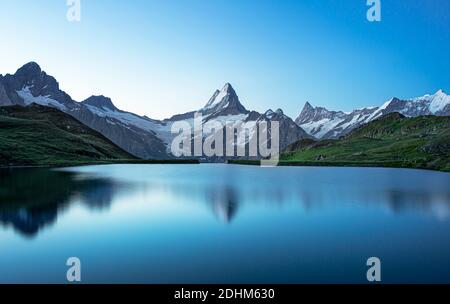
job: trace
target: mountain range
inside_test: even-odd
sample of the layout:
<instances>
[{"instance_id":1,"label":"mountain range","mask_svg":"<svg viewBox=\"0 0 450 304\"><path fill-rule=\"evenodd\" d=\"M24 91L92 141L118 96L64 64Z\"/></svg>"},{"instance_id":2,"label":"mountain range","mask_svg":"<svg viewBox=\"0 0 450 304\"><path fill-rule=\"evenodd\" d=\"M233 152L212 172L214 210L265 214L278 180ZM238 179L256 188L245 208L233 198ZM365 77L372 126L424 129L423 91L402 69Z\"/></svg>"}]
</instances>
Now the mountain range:
<instances>
[{"instance_id":1,"label":"mountain range","mask_svg":"<svg viewBox=\"0 0 450 304\"><path fill-rule=\"evenodd\" d=\"M319 139L327 139L338 138L361 126L390 113L397 112L407 117L416 117L425 115L450 116L450 96L440 90L434 94L405 100L397 98L393 98L380 106L360 109L347 113L340 111L330 111L322 107L313 107L308 101L305 105L301 113L295 121L300 126L309 134Z\"/></svg>"},{"instance_id":2,"label":"mountain range","mask_svg":"<svg viewBox=\"0 0 450 304\"><path fill-rule=\"evenodd\" d=\"M192 123L195 113L202 113L203 123L213 119L225 123L239 124L247 122L276 121L280 122L280 149L284 149L291 144L303 139L337 138L348 133L355 128L391 112L399 112L407 116L431 115L450 115L450 98L443 91L410 100L402 100L394 98L380 107L367 108L347 113L339 111L329 111L325 108L313 107L307 102L298 118L294 121L280 109L274 111L269 109L264 113L249 110L241 103L237 94L230 83L225 84L222 89L215 91L209 101L202 108L186 113L177 114L168 119L160 120L153 119L118 109L109 97L101 96L92 96L81 102L75 101L67 93L60 89L57 80L43 71L37 63L31 62L22 67L14 74L0 75L0 106L9 106L14 105L27 106L34 103L55 108L70 115L89 127L97 131L126 151L138 157L145 159L164 159L171 158L171 143L176 134L171 133L172 124L177 121L186 120Z\"/></svg>"}]
</instances>

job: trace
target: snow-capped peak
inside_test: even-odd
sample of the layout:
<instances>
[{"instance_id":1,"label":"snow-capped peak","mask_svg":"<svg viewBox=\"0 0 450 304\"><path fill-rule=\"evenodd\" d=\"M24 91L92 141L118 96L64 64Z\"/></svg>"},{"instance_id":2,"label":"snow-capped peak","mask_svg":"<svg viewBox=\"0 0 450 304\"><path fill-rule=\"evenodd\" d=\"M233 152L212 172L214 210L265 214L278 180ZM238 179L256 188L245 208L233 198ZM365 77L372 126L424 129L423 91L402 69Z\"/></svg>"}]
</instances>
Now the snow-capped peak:
<instances>
[{"instance_id":1,"label":"snow-capped peak","mask_svg":"<svg viewBox=\"0 0 450 304\"><path fill-rule=\"evenodd\" d=\"M435 94L431 95L428 94L421 97L414 98L409 101L417 102L424 101L429 102L429 109L431 113L435 114L438 112L443 110L446 106L450 104L450 96L445 93L442 89L439 89Z\"/></svg>"},{"instance_id":2,"label":"snow-capped peak","mask_svg":"<svg viewBox=\"0 0 450 304\"><path fill-rule=\"evenodd\" d=\"M216 89L216 91L208 102L205 107L199 110L205 116L209 116L213 117L218 116L234 115L243 114L247 114L248 112L242 104L241 104L237 95L230 83L226 83L220 91Z\"/></svg>"},{"instance_id":3,"label":"snow-capped peak","mask_svg":"<svg viewBox=\"0 0 450 304\"><path fill-rule=\"evenodd\" d=\"M216 91L206 105L204 109L207 109L215 107L217 105L226 97L233 94L236 94L230 83L226 83L220 91L218 90L216 90Z\"/></svg>"},{"instance_id":4,"label":"snow-capped peak","mask_svg":"<svg viewBox=\"0 0 450 304\"><path fill-rule=\"evenodd\" d=\"M426 94L423 96L418 97L410 99L411 100L429 100L438 97L442 97L449 96L441 89L439 89L435 94L429 95L431 94Z\"/></svg>"}]
</instances>

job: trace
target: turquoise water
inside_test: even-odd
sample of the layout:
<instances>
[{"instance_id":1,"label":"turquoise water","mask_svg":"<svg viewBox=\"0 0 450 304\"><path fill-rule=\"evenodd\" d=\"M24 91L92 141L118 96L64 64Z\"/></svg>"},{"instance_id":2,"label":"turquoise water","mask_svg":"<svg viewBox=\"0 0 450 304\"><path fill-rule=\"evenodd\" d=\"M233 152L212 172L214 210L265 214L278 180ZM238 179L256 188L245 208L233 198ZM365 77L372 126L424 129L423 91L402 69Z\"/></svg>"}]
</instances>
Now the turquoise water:
<instances>
[{"instance_id":1,"label":"turquoise water","mask_svg":"<svg viewBox=\"0 0 450 304\"><path fill-rule=\"evenodd\" d=\"M78 256L82 265L82 282L89 283L327 283L366 282L366 262L369 257L380 257L382 264L382 281L388 283L450 283L450 174L430 171L372 168L267 168L213 164L209 165L120 165L81 167L54 170L40 169L0 170L0 283L66 283L66 259Z\"/></svg>"}]
</instances>

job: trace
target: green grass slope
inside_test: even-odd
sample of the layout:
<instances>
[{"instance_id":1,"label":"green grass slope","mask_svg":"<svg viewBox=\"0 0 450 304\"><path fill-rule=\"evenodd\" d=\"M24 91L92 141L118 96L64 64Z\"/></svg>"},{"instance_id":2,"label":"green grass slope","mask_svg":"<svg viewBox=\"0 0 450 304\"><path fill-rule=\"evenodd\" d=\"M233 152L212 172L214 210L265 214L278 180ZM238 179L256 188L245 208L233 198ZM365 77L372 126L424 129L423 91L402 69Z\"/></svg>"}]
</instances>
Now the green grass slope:
<instances>
[{"instance_id":1,"label":"green grass slope","mask_svg":"<svg viewBox=\"0 0 450 304\"><path fill-rule=\"evenodd\" d=\"M0 107L0 166L52 166L73 165L95 163L109 163L121 161L135 161L135 157L124 151L102 135L84 125L69 115L52 108L36 105L32 105L28 107L13 106L9 107Z\"/></svg>"},{"instance_id":2,"label":"green grass slope","mask_svg":"<svg viewBox=\"0 0 450 304\"><path fill-rule=\"evenodd\" d=\"M286 149L281 157L281 165L307 165L370 166L405 167L450 171L450 117L424 116L413 118L407 118L397 113L392 113L354 130L348 135L338 140L325 140L321 141L303 140L293 144Z\"/></svg>"}]
</instances>

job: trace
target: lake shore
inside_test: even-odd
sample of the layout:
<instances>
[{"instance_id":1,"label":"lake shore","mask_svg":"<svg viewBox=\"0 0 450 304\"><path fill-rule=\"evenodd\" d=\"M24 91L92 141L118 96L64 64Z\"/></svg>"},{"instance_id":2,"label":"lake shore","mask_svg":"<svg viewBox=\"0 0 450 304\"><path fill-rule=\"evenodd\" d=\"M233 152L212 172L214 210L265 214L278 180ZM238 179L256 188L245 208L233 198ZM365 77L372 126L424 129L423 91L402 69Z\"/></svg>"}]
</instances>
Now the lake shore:
<instances>
[{"instance_id":1,"label":"lake shore","mask_svg":"<svg viewBox=\"0 0 450 304\"><path fill-rule=\"evenodd\" d=\"M104 165L127 164L134 164L138 165L143 164L178 164L182 165L183 164L197 164L201 163L197 160L192 159L186 160L142 160L136 159L134 160L118 160L110 161L86 162L68 162L64 163L64 162L53 164L46 164L28 165L24 164L22 165L18 164L8 165L4 165L0 164L0 169L30 168L53 168L70 167L85 166Z\"/></svg>"},{"instance_id":2,"label":"lake shore","mask_svg":"<svg viewBox=\"0 0 450 304\"><path fill-rule=\"evenodd\" d=\"M443 168L432 168L418 165L420 164L398 162L394 161L388 162L354 162L338 161L334 162L326 161L280 161L277 166L314 167L356 167L367 168L367 167L384 168L414 169L427 170L443 172L450 173L450 171ZM229 160L228 163L231 164L241 165L260 166L262 163L258 160Z\"/></svg>"},{"instance_id":3,"label":"lake shore","mask_svg":"<svg viewBox=\"0 0 450 304\"><path fill-rule=\"evenodd\" d=\"M377 168L388 168L411 169L427 170L450 173L450 170L446 170L445 168L431 168L412 163L406 163L393 161L389 162L352 162L338 161L334 162L326 161L280 161L277 166L284 167L334 167ZM106 165L135 164L137 165L144 164L166 164L170 165L177 164L181 165L188 164L199 164L203 163L196 159L178 160L174 159L170 160L140 160L135 160L100 161L96 162L72 162L51 164L29 165L21 165L17 164L9 165L0 165L0 169L36 168L53 168L72 167L83 166ZM226 164L257 166L261 165L261 160L227 160Z\"/></svg>"}]
</instances>

